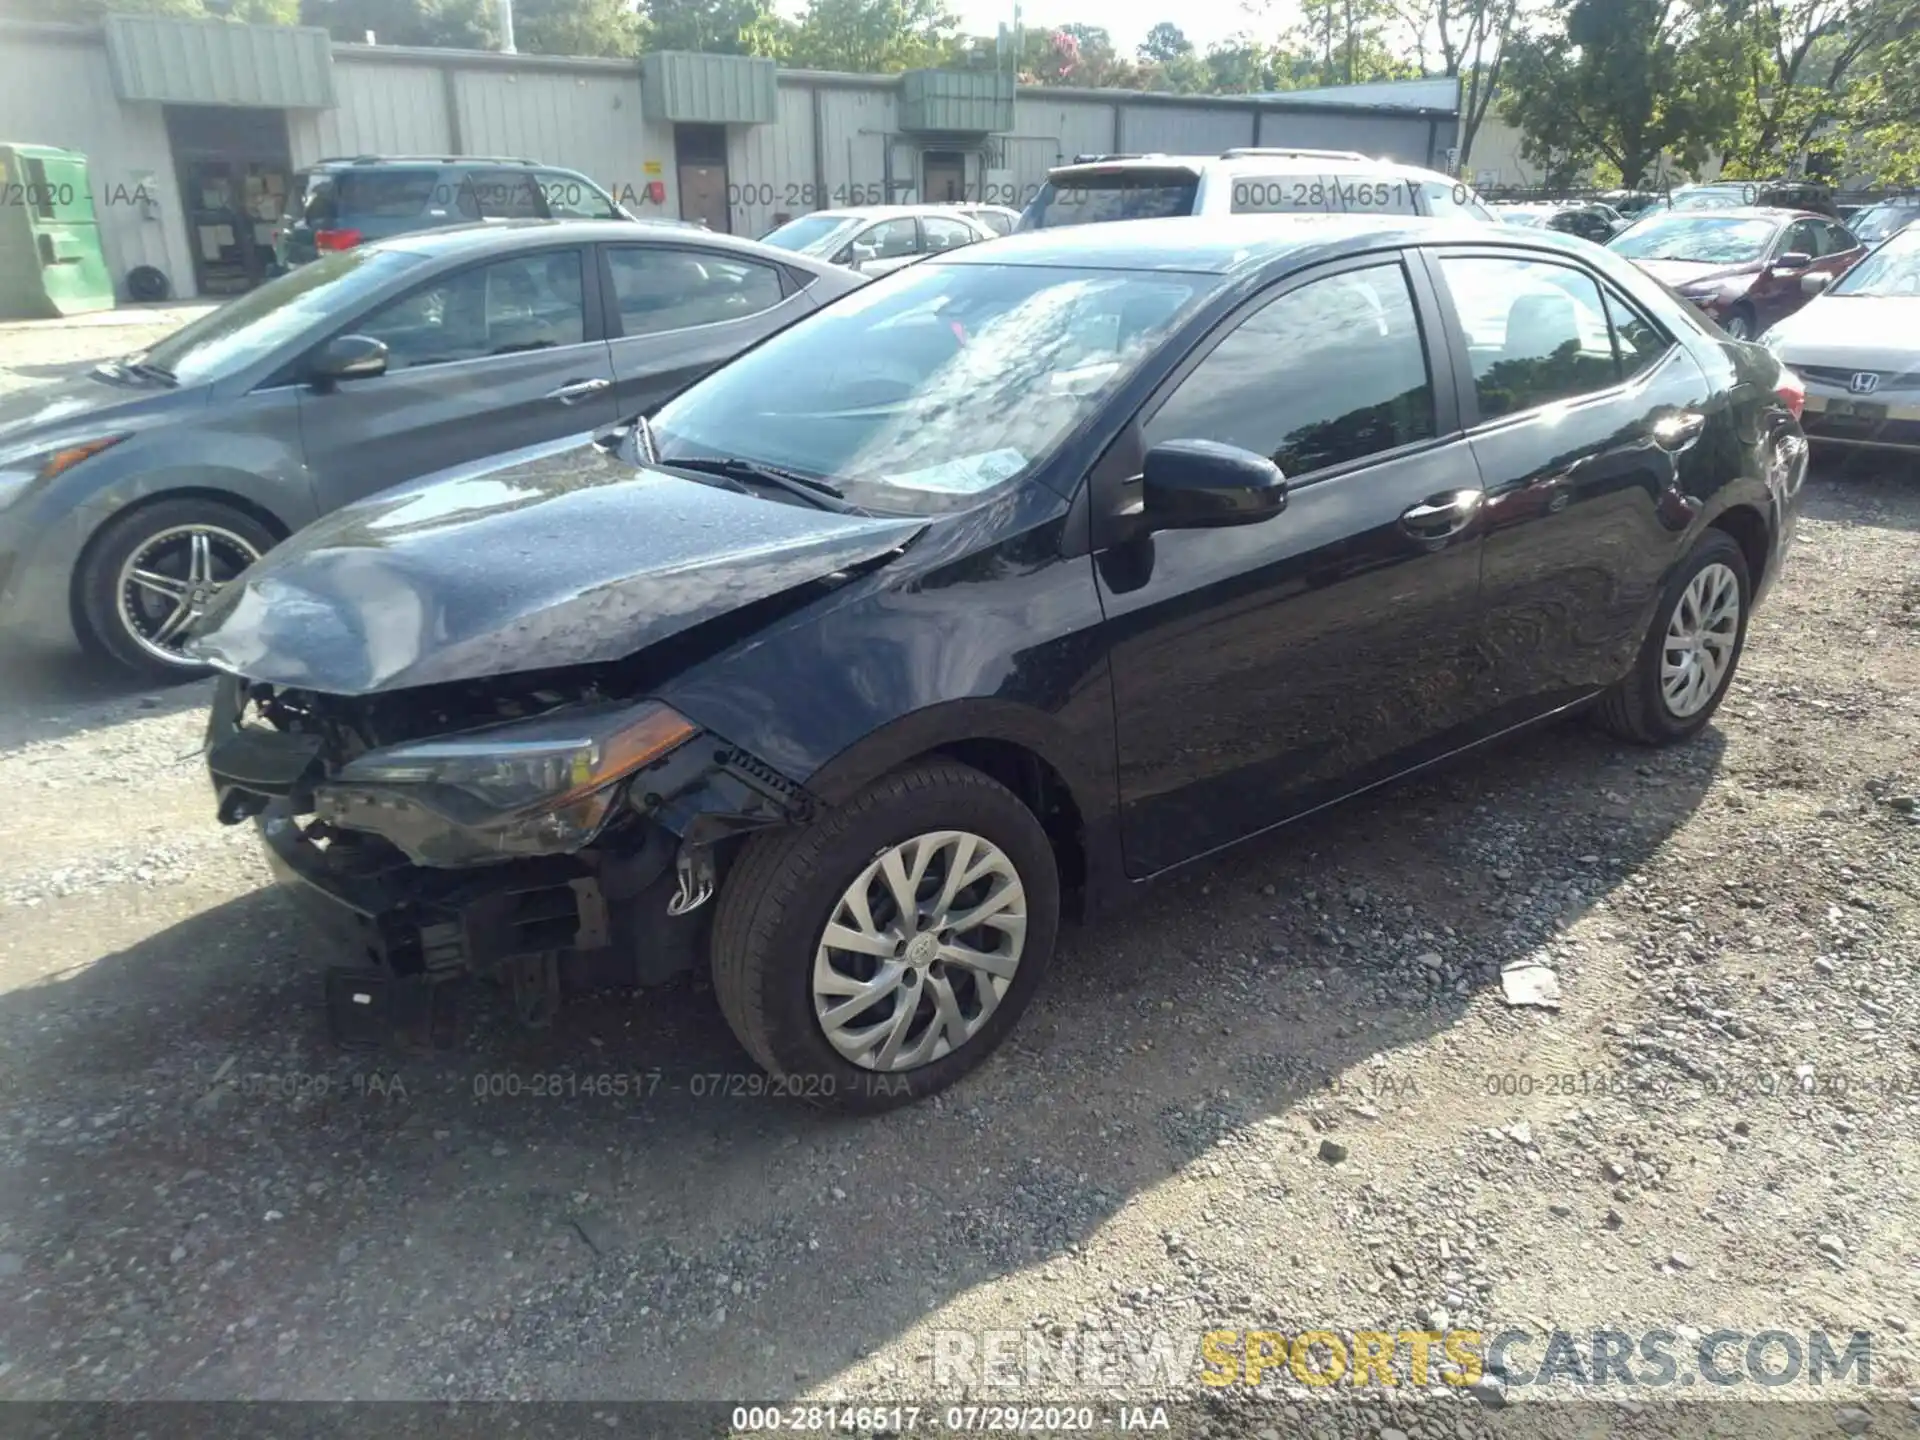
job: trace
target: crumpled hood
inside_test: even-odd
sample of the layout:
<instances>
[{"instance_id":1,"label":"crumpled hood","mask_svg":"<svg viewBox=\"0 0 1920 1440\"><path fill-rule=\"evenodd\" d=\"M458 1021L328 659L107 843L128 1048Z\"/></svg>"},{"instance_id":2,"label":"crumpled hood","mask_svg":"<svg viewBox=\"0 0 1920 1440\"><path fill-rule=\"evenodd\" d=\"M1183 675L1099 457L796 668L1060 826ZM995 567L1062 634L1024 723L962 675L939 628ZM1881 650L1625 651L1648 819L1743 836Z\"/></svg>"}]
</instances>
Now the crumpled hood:
<instances>
[{"instance_id":1,"label":"crumpled hood","mask_svg":"<svg viewBox=\"0 0 1920 1440\"><path fill-rule=\"evenodd\" d=\"M1679 260L1636 260L1635 264L1655 278L1674 288L1692 286L1711 281L1749 277L1756 273L1757 265L1749 263L1726 265L1716 263Z\"/></svg>"},{"instance_id":2,"label":"crumpled hood","mask_svg":"<svg viewBox=\"0 0 1920 1440\"><path fill-rule=\"evenodd\" d=\"M225 590L205 616L189 653L222 669L272 684L351 695L620 659L716 616L885 555L926 529L926 521L842 515L727 490L623 462L592 443L569 442L526 450L390 490L328 515L276 548Z\"/></svg>"},{"instance_id":3,"label":"crumpled hood","mask_svg":"<svg viewBox=\"0 0 1920 1440\"><path fill-rule=\"evenodd\" d=\"M1789 365L1798 364L1881 371L1897 375L1920 370L1920 296L1837 296L1822 296L1772 329L1778 356Z\"/></svg>"},{"instance_id":4,"label":"crumpled hood","mask_svg":"<svg viewBox=\"0 0 1920 1440\"><path fill-rule=\"evenodd\" d=\"M177 409L182 391L164 388L114 384L82 374L0 395L0 450L45 438L50 446L91 433L113 430L118 424L157 408Z\"/></svg>"}]
</instances>

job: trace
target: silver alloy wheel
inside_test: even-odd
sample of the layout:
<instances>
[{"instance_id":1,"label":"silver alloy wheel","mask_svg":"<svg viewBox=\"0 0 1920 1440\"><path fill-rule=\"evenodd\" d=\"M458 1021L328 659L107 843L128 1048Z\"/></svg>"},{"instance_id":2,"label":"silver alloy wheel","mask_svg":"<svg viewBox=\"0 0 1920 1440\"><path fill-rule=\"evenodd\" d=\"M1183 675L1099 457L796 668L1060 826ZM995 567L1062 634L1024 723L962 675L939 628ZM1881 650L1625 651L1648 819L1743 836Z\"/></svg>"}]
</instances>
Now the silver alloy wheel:
<instances>
[{"instance_id":1,"label":"silver alloy wheel","mask_svg":"<svg viewBox=\"0 0 1920 1440\"><path fill-rule=\"evenodd\" d=\"M180 652L190 624L201 615L223 587L260 556L260 551L246 538L218 525L196 523L169 527L140 542L120 568L117 589L119 619L129 636L147 653L167 664L186 666L195 664Z\"/></svg>"},{"instance_id":2,"label":"silver alloy wheel","mask_svg":"<svg viewBox=\"0 0 1920 1440\"><path fill-rule=\"evenodd\" d=\"M1722 328L1733 338L1745 341L1753 339L1753 324L1744 313L1733 313L1722 324Z\"/></svg>"},{"instance_id":3,"label":"silver alloy wheel","mask_svg":"<svg viewBox=\"0 0 1920 1440\"><path fill-rule=\"evenodd\" d=\"M983 1029L1013 982L1024 948L1029 909L1023 883L1010 858L992 842L966 831L934 831L882 849L845 890L830 917L817 949L812 981L815 1012L827 1041L849 1062L869 1070L904 1071L928 1064L959 1049Z\"/></svg>"},{"instance_id":4,"label":"silver alloy wheel","mask_svg":"<svg viewBox=\"0 0 1920 1440\"><path fill-rule=\"evenodd\" d=\"M1739 629L1741 597L1738 578L1728 566L1717 562L1706 566L1688 583L1669 620L1662 654L1661 685L1666 707L1675 718L1684 720L1698 713L1717 695L1730 669Z\"/></svg>"}]
</instances>

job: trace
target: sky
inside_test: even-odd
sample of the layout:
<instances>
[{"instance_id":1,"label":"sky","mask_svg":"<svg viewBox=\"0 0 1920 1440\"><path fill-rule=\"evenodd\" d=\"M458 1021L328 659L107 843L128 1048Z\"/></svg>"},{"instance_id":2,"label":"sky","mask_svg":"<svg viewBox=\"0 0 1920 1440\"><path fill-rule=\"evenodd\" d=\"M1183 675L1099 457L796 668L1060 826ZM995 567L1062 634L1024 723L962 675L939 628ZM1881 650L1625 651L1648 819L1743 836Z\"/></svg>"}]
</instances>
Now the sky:
<instances>
[{"instance_id":1,"label":"sky","mask_svg":"<svg viewBox=\"0 0 1920 1440\"><path fill-rule=\"evenodd\" d=\"M1252 10L1240 0L1022 0L1022 24L1029 29L1076 21L1102 25L1109 31L1120 54L1131 56L1153 25L1165 19L1175 22L1199 50L1244 30L1270 36L1285 28L1292 5L1257 6ZM1013 0L952 0L966 32L992 35L1000 23L1012 23Z\"/></svg>"}]
</instances>

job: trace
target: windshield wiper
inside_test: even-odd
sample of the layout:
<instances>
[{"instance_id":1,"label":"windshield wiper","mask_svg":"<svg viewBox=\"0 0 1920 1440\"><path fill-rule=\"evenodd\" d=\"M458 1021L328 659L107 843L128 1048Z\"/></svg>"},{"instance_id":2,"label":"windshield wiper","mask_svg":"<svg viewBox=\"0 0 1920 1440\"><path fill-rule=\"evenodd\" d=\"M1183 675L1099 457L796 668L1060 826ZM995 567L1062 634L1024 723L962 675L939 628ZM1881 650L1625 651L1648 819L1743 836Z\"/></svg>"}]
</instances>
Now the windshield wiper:
<instances>
[{"instance_id":1,"label":"windshield wiper","mask_svg":"<svg viewBox=\"0 0 1920 1440\"><path fill-rule=\"evenodd\" d=\"M738 457L697 457L657 461L663 466L718 476L735 482L734 488L747 492L754 484L769 487L800 499L818 508L838 513L865 515L869 513L845 500L843 491L830 483Z\"/></svg>"}]
</instances>

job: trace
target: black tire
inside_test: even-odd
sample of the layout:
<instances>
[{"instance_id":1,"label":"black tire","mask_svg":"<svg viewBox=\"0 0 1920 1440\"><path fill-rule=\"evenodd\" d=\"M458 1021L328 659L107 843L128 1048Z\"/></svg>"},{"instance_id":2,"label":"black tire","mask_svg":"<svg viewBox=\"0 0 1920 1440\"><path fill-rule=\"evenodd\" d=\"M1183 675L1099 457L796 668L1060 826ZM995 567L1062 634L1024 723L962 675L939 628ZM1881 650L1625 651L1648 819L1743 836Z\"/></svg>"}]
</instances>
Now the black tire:
<instances>
[{"instance_id":1,"label":"black tire","mask_svg":"<svg viewBox=\"0 0 1920 1440\"><path fill-rule=\"evenodd\" d=\"M876 1113L928 1096L953 1083L986 1059L1015 1024L1038 987L1053 953L1059 919L1059 884L1055 856L1036 817L1012 792L982 773L957 763L933 760L888 774L852 802L805 826L752 837L731 869L719 898L711 944L713 981L722 1012L746 1051L791 1095L849 1113ZM949 1054L907 1071L879 1071L858 1066L842 1056L826 1038L814 1009L811 984L817 945L846 888L885 848L940 829L967 830L993 843L1010 859L1028 898L1025 946L1008 989L977 1034Z\"/></svg>"},{"instance_id":2,"label":"black tire","mask_svg":"<svg viewBox=\"0 0 1920 1440\"><path fill-rule=\"evenodd\" d=\"M1745 305L1739 305L1730 312L1722 328L1735 338L1749 342L1757 340L1757 319L1753 311Z\"/></svg>"},{"instance_id":3,"label":"black tire","mask_svg":"<svg viewBox=\"0 0 1920 1440\"><path fill-rule=\"evenodd\" d=\"M202 526L229 534L263 555L278 539L259 519L233 506L196 496L159 500L125 512L106 524L88 547L75 577L76 625L84 646L147 678L182 682L206 675L208 669L183 660L168 662L140 644L122 612L117 591L121 570L126 561L156 537L186 526Z\"/></svg>"},{"instance_id":4,"label":"black tire","mask_svg":"<svg viewBox=\"0 0 1920 1440\"><path fill-rule=\"evenodd\" d=\"M1631 672L1601 697L1594 714L1600 726L1619 738L1646 745L1665 745L1689 739L1709 723L1737 674L1748 624L1752 587L1745 555L1738 543L1723 530L1708 529L1669 579ZM1702 570L1715 563L1727 566L1738 580L1739 616L1730 661L1717 689L1700 709L1687 716L1676 715L1668 704L1661 685L1663 653L1668 626L1687 587Z\"/></svg>"}]
</instances>

